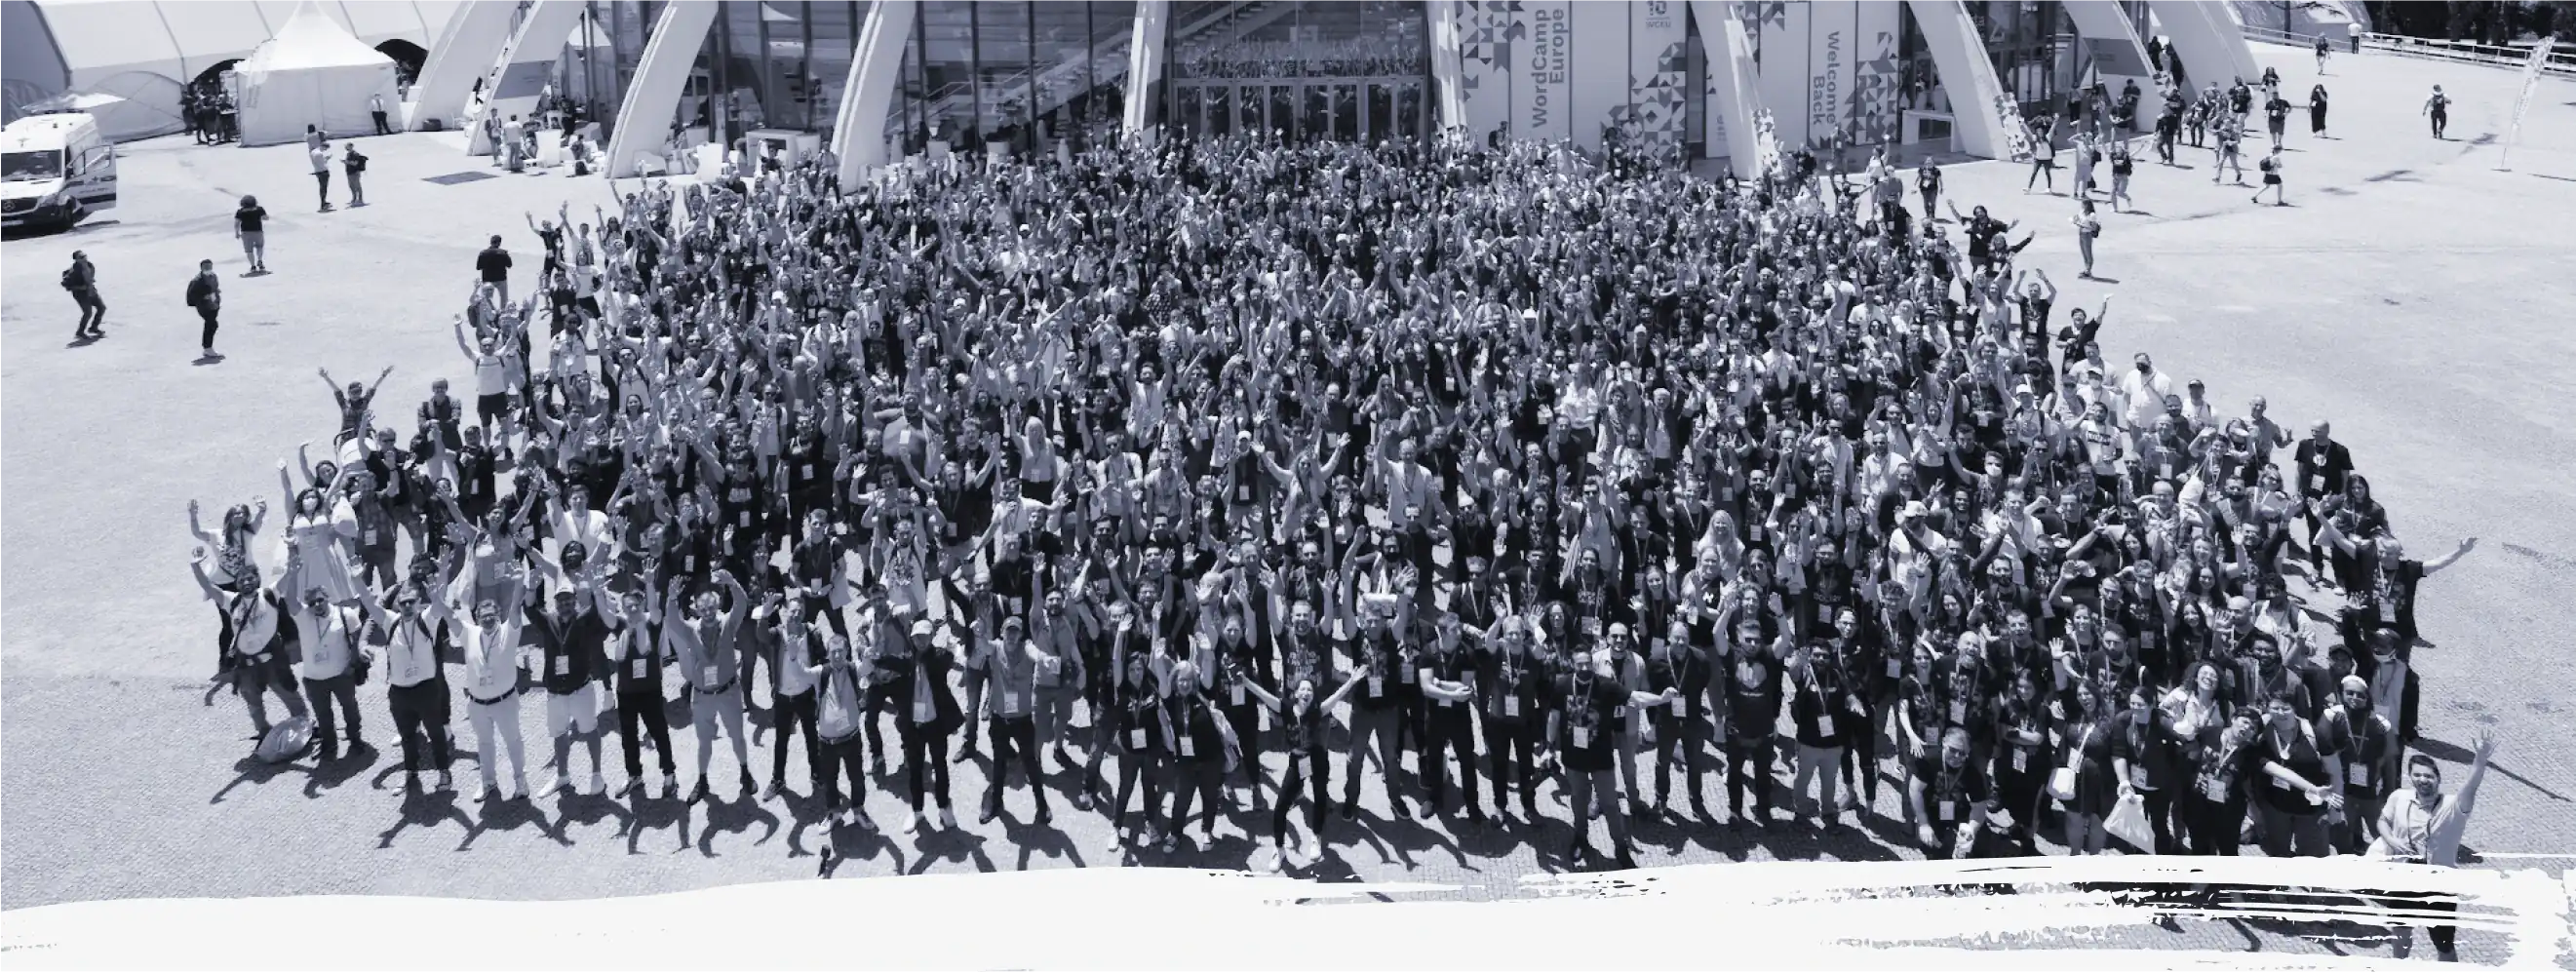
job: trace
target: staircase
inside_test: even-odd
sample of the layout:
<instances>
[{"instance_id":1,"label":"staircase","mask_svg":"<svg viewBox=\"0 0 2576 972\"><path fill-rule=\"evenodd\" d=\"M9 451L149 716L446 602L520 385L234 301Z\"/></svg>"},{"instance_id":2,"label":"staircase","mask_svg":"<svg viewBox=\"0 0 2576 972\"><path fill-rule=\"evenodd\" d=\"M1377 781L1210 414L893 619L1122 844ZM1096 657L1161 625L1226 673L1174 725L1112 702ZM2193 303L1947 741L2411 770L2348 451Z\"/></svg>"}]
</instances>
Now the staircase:
<instances>
[{"instance_id":1,"label":"staircase","mask_svg":"<svg viewBox=\"0 0 2576 972\"><path fill-rule=\"evenodd\" d=\"M1197 36L1247 33L1269 24L1295 9L1293 4L1248 0L1234 3L1190 23L1177 26L1169 37L1174 48ZM1026 116L1039 117L1087 92L1085 85L1086 65L1081 58L1047 66L1035 72L1036 103ZM1030 93L1031 72L1023 71L983 83L980 101L985 113L978 127L988 131L1004 125ZM1093 57L1100 69L1092 84L1101 87L1124 79L1131 63L1132 30L1096 47ZM930 116L936 118L959 117L971 114L978 100L975 82L954 82L932 91Z\"/></svg>"}]
</instances>

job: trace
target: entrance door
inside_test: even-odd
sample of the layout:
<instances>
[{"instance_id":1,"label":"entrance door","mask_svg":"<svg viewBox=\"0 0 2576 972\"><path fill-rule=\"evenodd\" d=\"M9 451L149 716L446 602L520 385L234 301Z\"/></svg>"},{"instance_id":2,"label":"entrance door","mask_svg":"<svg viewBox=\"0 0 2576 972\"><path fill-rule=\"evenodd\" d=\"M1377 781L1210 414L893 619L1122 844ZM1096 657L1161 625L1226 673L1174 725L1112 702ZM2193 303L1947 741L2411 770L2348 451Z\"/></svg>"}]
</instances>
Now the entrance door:
<instances>
[{"instance_id":1,"label":"entrance door","mask_svg":"<svg viewBox=\"0 0 2576 972\"><path fill-rule=\"evenodd\" d=\"M1221 81L1213 80L1175 82L1170 89L1168 122L1190 135L1272 135L1289 142L1333 140L1373 143L1383 140L1422 137L1426 117L1425 84L1417 78L1367 77Z\"/></svg>"}]
</instances>

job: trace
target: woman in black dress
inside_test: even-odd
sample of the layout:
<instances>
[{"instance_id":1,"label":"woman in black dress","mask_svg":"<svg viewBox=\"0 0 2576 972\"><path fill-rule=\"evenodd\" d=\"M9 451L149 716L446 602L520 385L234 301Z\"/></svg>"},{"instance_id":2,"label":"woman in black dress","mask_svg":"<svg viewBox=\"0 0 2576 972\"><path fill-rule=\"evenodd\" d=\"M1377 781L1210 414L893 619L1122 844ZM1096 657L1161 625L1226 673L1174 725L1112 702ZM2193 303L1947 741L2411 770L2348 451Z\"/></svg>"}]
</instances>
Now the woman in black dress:
<instances>
[{"instance_id":1,"label":"woman in black dress","mask_svg":"<svg viewBox=\"0 0 2576 972\"><path fill-rule=\"evenodd\" d=\"M2328 101L2328 91L2320 84L2312 87L2307 106L2310 117L2312 135L2321 138L2326 136Z\"/></svg>"}]
</instances>

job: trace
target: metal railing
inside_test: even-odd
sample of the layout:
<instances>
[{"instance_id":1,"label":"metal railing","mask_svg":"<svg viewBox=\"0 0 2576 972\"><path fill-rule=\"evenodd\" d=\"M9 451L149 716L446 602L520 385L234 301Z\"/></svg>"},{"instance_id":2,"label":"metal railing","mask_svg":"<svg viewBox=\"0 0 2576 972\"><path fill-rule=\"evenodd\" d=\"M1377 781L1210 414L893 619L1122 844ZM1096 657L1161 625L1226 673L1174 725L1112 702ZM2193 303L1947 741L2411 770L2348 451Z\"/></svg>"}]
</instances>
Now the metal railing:
<instances>
[{"instance_id":1,"label":"metal railing","mask_svg":"<svg viewBox=\"0 0 2576 972\"><path fill-rule=\"evenodd\" d=\"M2375 33L2357 34L2358 49L2416 58L2519 69L2527 63L2531 55L2532 44L2500 45ZM2576 78L2576 49L2561 43L2551 54L2541 70L2553 76ZM2252 27L2247 29L2248 37L2253 35Z\"/></svg>"}]
</instances>

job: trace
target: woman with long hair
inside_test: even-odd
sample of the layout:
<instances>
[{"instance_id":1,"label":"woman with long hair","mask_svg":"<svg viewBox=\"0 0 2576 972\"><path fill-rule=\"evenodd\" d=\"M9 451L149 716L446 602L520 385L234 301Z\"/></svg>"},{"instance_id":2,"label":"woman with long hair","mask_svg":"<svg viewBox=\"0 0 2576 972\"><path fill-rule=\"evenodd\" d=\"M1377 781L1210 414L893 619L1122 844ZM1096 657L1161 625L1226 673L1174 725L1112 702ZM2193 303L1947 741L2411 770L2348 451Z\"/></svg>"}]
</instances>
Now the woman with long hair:
<instances>
[{"instance_id":1,"label":"woman with long hair","mask_svg":"<svg viewBox=\"0 0 2576 972\"><path fill-rule=\"evenodd\" d=\"M2081 855L2099 854L2106 847L2108 835L2103 822L2113 805L2119 781L2111 759L2113 706L2103 703L2099 689L2091 678L2077 678L2068 696L2074 703L2065 713L2068 729L2063 732L2059 759L2054 762L2060 777L2068 767L2074 771L2071 786L2053 792L2063 808L2065 830L2064 841L2071 853Z\"/></svg>"},{"instance_id":2,"label":"woman with long hair","mask_svg":"<svg viewBox=\"0 0 2576 972\"><path fill-rule=\"evenodd\" d=\"M345 502L334 503L333 496L341 493L348 470L323 463L321 468L329 470L323 485L294 489L285 460L278 461L278 474L288 499L289 519L284 543L297 558L279 589L299 592L320 588L334 604L354 604L360 592L347 564L342 540L356 537L357 527L353 512Z\"/></svg>"},{"instance_id":3,"label":"woman with long hair","mask_svg":"<svg viewBox=\"0 0 2576 972\"><path fill-rule=\"evenodd\" d=\"M1306 841L1291 825L1302 795L1307 805L1307 833L1314 835L1316 854L1322 850L1321 833L1326 812L1329 767L1325 736L1330 712L1346 698L1359 680L1346 680L1327 697L1319 699L1317 683L1311 678L1298 678L1285 698L1268 692L1256 682L1244 682L1245 689L1279 714L1279 729L1288 766L1270 819L1275 855L1266 868L1275 871L1285 867L1302 867L1304 862L1291 862L1289 844L1291 837L1302 846Z\"/></svg>"}]
</instances>

